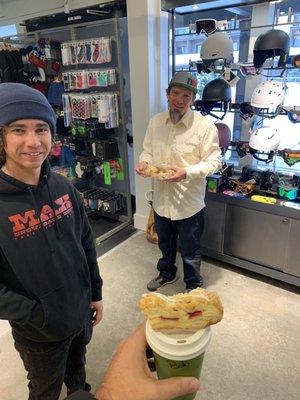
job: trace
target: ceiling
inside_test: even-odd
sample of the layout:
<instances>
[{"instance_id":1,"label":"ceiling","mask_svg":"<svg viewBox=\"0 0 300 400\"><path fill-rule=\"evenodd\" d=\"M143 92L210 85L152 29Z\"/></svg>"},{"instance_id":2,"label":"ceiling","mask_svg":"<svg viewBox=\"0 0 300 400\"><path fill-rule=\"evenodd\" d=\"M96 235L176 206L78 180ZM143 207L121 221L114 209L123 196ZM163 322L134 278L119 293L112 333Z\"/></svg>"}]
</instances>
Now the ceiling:
<instances>
[{"instance_id":1,"label":"ceiling","mask_svg":"<svg viewBox=\"0 0 300 400\"><path fill-rule=\"evenodd\" d=\"M236 7L244 5L251 5L261 3L265 3L269 0L202 0L204 1L198 0L162 0L162 9L166 11L176 8L176 12L180 14L202 11L221 8Z\"/></svg>"}]
</instances>

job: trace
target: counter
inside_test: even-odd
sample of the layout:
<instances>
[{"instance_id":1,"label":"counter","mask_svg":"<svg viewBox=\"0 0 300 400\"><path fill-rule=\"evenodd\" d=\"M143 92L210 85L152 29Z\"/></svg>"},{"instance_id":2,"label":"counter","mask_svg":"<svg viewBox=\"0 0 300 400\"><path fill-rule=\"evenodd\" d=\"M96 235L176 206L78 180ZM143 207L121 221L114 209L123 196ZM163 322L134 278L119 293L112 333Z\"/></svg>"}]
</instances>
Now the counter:
<instances>
[{"instance_id":1,"label":"counter","mask_svg":"<svg viewBox=\"0 0 300 400\"><path fill-rule=\"evenodd\" d=\"M202 254L288 283L300 286L300 210L286 207L277 203L273 205L255 202L248 198L239 199L215 193L206 192L205 226L202 241Z\"/></svg>"}]
</instances>

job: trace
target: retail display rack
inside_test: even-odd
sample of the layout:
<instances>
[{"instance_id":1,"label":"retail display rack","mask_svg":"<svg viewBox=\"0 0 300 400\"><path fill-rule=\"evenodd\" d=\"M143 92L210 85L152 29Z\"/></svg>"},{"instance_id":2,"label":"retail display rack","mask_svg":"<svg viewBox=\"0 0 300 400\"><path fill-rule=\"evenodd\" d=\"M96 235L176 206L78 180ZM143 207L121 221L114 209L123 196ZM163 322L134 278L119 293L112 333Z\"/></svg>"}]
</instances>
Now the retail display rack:
<instances>
[{"instance_id":1,"label":"retail display rack","mask_svg":"<svg viewBox=\"0 0 300 400\"><path fill-rule=\"evenodd\" d=\"M127 147L127 131L126 122L129 118L130 107L126 107L125 112L124 85L129 85L124 76L129 76L127 21L123 16L114 18L48 29L34 32L34 39L37 43L40 38L46 38L60 42L62 51L62 78L65 88L63 96L64 113L64 125L70 126L72 133L70 142L75 141L76 165L74 175L71 180L82 194L86 210L89 216L97 245L132 222L131 199Z\"/></svg>"}]
</instances>

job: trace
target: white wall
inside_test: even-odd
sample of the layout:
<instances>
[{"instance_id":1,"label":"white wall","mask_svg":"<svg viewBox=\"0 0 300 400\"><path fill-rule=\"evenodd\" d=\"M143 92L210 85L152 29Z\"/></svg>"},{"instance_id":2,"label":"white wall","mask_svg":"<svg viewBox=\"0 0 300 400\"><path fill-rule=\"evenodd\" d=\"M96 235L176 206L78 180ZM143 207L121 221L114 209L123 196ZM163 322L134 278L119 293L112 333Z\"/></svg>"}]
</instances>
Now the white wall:
<instances>
[{"instance_id":1,"label":"white wall","mask_svg":"<svg viewBox=\"0 0 300 400\"><path fill-rule=\"evenodd\" d=\"M139 154L141 153L143 140L150 117L166 108L165 96L161 95L167 86L168 78L168 44L167 15L161 12L161 1L145 0L127 0L127 8L129 44L130 80L131 92L132 122L134 145L134 153L135 163L138 162ZM151 189L151 180L136 176L136 212L134 216L134 223L136 228L145 230L149 211L149 206L145 198L145 193Z\"/></svg>"}]
</instances>

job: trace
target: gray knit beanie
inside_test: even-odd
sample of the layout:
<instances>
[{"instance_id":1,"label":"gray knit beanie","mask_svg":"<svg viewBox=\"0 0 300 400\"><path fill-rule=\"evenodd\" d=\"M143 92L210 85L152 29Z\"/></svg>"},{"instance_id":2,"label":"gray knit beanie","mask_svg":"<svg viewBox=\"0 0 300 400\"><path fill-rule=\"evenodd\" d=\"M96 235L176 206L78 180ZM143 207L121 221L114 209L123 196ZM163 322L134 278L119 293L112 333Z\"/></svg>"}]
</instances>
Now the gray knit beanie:
<instances>
[{"instance_id":1,"label":"gray knit beanie","mask_svg":"<svg viewBox=\"0 0 300 400\"><path fill-rule=\"evenodd\" d=\"M26 85L18 83L0 83L0 125L7 125L15 121L23 119L38 119L47 122L50 127L52 135L56 133L56 116L54 111L45 96L41 92Z\"/></svg>"}]
</instances>

